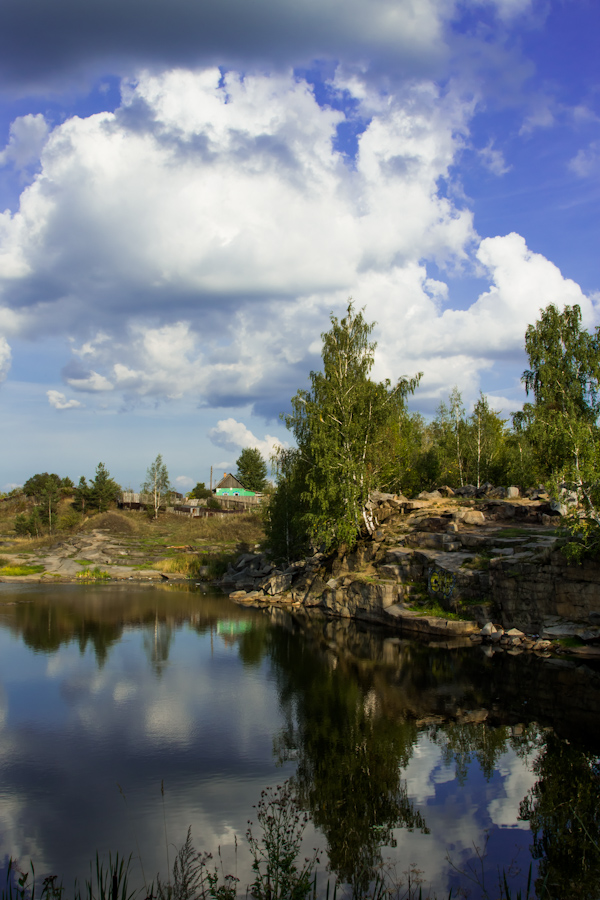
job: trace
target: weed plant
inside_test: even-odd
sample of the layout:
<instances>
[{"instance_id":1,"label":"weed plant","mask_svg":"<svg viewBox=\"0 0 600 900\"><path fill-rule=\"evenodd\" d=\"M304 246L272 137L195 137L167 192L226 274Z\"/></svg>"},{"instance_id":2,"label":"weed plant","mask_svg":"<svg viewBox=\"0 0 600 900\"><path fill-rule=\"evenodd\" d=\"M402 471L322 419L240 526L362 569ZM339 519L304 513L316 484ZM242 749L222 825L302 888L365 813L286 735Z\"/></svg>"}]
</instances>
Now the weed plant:
<instances>
[{"instance_id":1,"label":"weed plant","mask_svg":"<svg viewBox=\"0 0 600 900\"><path fill-rule=\"evenodd\" d=\"M76 579L80 581L92 582L109 580L111 576L106 571L102 570L96 565L93 569L86 568L76 574Z\"/></svg>"}]
</instances>

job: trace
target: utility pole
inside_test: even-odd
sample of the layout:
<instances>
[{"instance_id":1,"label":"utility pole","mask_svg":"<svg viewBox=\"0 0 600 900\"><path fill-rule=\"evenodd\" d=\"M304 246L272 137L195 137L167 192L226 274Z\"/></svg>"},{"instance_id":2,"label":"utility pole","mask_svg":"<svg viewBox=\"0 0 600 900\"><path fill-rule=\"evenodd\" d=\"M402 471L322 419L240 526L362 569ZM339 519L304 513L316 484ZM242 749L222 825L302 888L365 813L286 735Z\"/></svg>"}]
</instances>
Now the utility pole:
<instances>
[{"instance_id":1,"label":"utility pole","mask_svg":"<svg viewBox=\"0 0 600 900\"><path fill-rule=\"evenodd\" d=\"M210 490L212 494L213 473L213 467L211 464L210 477Z\"/></svg>"}]
</instances>

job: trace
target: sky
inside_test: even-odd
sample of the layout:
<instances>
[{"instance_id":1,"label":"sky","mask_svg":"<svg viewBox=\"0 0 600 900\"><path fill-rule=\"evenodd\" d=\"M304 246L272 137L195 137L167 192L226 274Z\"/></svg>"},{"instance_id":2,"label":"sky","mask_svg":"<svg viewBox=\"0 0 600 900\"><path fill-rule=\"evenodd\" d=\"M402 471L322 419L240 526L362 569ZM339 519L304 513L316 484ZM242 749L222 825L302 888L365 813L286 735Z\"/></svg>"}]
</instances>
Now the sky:
<instances>
[{"instance_id":1,"label":"sky","mask_svg":"<svg viewBox=\"0 0 600 900\"><path fill-rule=\"evenodd\" d=\"M579 304L587 329L599 323L600 75L596 49L600 11L593 0L269 0L126 0L3 0L0 17L0 491L42 471L90 478L101 460L119 483L136 488L159 452L180 490L232 470L243 447L255 446L268 457L274 446L293 443L278 416L320 363L321 335L352 301L375 326L377 349L373 377L392 379L424 372L410 407L430 417L456 384L469 410L481 390L506 417L523 404L524 333L547 304Z\"/></svg>"}]
</instances>

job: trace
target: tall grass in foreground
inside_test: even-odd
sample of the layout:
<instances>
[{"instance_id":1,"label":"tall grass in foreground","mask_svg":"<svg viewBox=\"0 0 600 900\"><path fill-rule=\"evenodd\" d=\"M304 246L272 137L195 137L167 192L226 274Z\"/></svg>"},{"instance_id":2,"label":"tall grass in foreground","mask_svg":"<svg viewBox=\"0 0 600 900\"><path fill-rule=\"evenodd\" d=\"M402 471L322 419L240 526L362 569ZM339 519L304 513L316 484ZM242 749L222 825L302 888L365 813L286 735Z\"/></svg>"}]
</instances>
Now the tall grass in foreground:
<instances>
[{"instance_id":1,"label":"tall grass in foreground","mask_svg":"<svg viewBox=\"0 0 600 900\"><path fill-rule=\"evenodd\" d=\"M315 900L319 897L325 900L446 900L424 888L423 873L413 865L399 875L392 866L382 867L368 879L363 872L356 872L354 884L344 885L337 882L319 885L316 868L319 863L318 850L301 858L301 847L308 816L300 807L289 781L264 791L255 809L258 833L253 832L253 822L249 821L246 836L252 858L253 882L244 889L240 889L239 880L235 875L225 873L219 851L217 864L209 852L198 853L193 846L190 827L185 843L177 852L172 868L165 880L158 874L153 882L136 891L129 887L131 858L109 857L108 863L100 861L96 853L95 865L90 864L90 876L82 887L77 884L69 893L55 875L44 877L40 888L36 881L33 863L28 871L22 871L12 858L9 863L5 886L0 889L0 900L243 900ZM514 892L508 883L506 872L499 873L496 889L487 889L482 868L481 877L475 873L454 869L478 887L476 896L484 900L534 900L531 866L526 889ZM472 891L460 887L456 893L450 890L447 900L456 900L473 895ZM537 900L555 900L543 886Z\"/></svg>"}]
</instances>

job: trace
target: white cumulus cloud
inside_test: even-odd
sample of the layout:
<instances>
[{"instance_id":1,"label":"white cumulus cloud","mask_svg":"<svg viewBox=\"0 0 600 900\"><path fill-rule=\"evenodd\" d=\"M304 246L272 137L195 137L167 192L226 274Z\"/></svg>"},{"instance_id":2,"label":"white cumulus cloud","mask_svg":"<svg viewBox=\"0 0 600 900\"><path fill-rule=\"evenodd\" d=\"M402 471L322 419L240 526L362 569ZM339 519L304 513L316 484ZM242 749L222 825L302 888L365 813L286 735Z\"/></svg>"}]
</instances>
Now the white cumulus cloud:
<instances>
[{"instance_id":1,"label":"white cumulus cloud","mask_svg":"<svg viewBox=\"0 0 600 900\"><path fill-rule=\"evenodd\" d=\"M39 114L28 114L17 118L11 123L9 131L9 140L4 150L0 151L0 166L12 162L17 169L22 169L34 162L38 161L43 147L47 139L49 131L48 125L43 115Z\"/></svg>"},{"instance_id":2,"label":"white cumulus cloud","mask_svg":"<svg viewBox=\"0 0 600 900\"><path fill-rule=\"evenodd\" d=\"M58 410L64 410L81 407L83 405L81 402L74 399L67 400L65 394L55 390L48 390L46 393L51 406Z\"/></svg>"},{"instance_id":3,"label":"white cumulus cloud","mask_svg":"<svg viewBox=\"0 0 600 900\"><path fill-rule=\"evenodd\" d=\"M180 475L175 477L174 482L175 486L183 491L185 491L194 487L196 483L193 478L185 475Z\"/></svg>"},{"instance_id":4,"label":"white cumulus cloud","mask_svg":"<svg viewBox=\"0 0 600 900\"><path fill-rule=\"evenodd\" d=\"M217 446L230 451L237 451L247 447L258 449L267 461L274 451L285 445L278 439L268 434L262 439L257 438L244 424L230 417L219 421L216 426L208 432L209 439Z\"/></svg>"}]
</instances>

